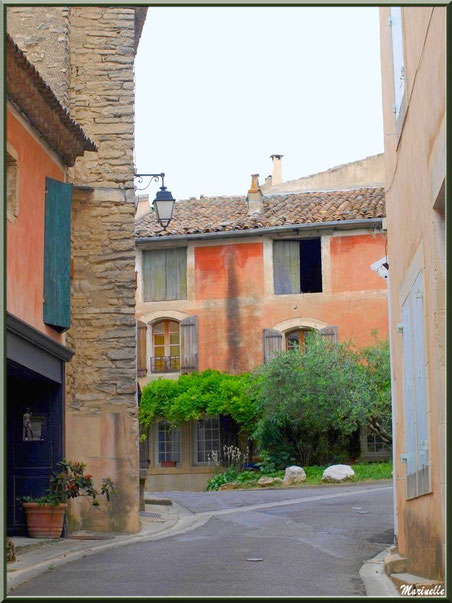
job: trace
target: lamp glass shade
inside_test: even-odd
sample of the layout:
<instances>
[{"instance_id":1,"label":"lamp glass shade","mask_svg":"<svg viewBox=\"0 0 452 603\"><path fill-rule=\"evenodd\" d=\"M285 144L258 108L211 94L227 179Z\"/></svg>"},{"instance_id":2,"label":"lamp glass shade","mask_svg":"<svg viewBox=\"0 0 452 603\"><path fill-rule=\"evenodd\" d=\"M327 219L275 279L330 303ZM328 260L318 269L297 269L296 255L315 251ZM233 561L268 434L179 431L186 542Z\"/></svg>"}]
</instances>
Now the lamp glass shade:
<instances>
[{"instance_id":1,"label":"lamp glass shade","mask_svg":"<svg viewBox=\"0 0 452 603\"><path fill-rule=\"evenodd\" d=\"M160 224L164 227L168 225L172 218L175 203L175 199L172 197L171 192L166 190L166 187L161 187L161 190L157 192L156 197L153 202L157 219Z\"/></svg>"}]
</instances>

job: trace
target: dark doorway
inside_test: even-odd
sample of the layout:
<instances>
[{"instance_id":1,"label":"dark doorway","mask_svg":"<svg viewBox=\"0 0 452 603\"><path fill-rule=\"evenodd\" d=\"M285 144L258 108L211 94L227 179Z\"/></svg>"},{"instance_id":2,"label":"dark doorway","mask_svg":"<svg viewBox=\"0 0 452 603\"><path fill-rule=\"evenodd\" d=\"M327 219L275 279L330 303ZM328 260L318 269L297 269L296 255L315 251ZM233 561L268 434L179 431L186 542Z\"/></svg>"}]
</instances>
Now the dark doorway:
<instances>
[{"instance_id":1,"label":"dark doorway","mask_svg":"<svg viewBox=\"0 0 452 603\"><path fill-rule=\"evenodd\" d=\"M62 459L63 449L63 385L51 380L9 359L7 365L7 517L7 535L27 535L25 518L17 498L23 496L39 497L46 493L51 472L55 470L57 462Z\"/></svg>"}]
</instances>

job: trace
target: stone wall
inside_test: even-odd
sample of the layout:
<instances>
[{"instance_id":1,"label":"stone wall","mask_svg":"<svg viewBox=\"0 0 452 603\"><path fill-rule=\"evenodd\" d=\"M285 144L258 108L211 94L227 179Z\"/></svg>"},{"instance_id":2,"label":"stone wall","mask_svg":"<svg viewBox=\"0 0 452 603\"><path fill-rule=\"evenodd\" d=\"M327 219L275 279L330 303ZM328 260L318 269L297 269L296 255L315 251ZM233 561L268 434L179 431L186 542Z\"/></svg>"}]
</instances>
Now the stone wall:
<instances>
[{"instance_id":1,"label":"stone wall","mask_svg":"<svg viewBox=\"0 0 452 603\"><path fill-rule=\"evenodd\" d=\"M99 151L86 153L69 170L69 181L74 184L72 223L72 325L67 334L67 345L76 352L66 371L66 397L65 454L71 459L86 462L97 486L103 476L109 476L117 483L119 491L110 504L98 510L90 508L86 500L74 500L68 514L70 531L85 530L113 532L133 532L139 529L139 475L136 368L134 213L133 164L134 124L134 78L133 67L137 38L136 27L142 27L144 16L142 7L136 20L135 8L115 6L74 6L69 8L51 7L8 7L8 31L68 108L71 115L97 145Z\"/></svg>"},{"instance_id":2,"label":"stone wall","mask_svg":"<svg viewBox=\"0 0 452 603\"><path fill-rule=\"evenodd\" d=\"M7 14L6 18L7 30L21 50L25 53L29 61L34 65L46 82L50 86L60 102L65 108L69 109L69 73L70 69L69 62L69 7L45 6L18 6L7 8Z\"/></svg>"}]
</instances>

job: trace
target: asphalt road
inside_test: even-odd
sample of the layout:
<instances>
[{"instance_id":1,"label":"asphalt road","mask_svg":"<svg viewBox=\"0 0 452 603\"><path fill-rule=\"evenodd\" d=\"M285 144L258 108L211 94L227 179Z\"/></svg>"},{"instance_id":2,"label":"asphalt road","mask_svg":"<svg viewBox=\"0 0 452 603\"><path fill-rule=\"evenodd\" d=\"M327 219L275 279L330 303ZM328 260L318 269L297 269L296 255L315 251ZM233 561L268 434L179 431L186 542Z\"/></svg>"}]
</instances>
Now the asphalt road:
<instances>
[{"instance_id":1,"label":"asphalt road","mask_svg":"<svg viewBox=\"0 0 452 603\"><path fill-rule=\"evenodd\" d=\"M364 586L359 577L359 570L363 563L393 543L392 485L386 481L367 485L311 487L289 490L230 491L206 493L164 493L194 513L200 521L194 529L156 541L146 541L101 552L49 571L14 590L13 596L194 596L365 596Z\"/></svg>"}]
</instances>

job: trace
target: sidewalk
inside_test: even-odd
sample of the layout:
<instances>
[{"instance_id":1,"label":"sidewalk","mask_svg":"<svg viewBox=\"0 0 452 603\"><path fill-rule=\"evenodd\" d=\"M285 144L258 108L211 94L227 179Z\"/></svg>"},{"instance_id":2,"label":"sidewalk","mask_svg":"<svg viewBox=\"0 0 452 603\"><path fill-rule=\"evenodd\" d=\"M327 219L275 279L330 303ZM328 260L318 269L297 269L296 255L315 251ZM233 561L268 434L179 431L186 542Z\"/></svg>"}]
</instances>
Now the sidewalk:
<instances>
[{"instance_id":1,"label":"sidewalk","mask_svg":"<svg viewBox=\"0 0 452 603\"><path fill-rule=\"evenodd\" d=\"M7 594L13 596L16 587L50 569L101 551L142 541L162 538L174 533L179 533L191 528L196 523L196 516L190 511L172 501L146 496L145 512L140 512L141 530L136 534L118 535L81 534L70 538L52 539L42 539L23 537L12 537L15 547L16 561L7 565ZM158 504L162 502L171 504Z\"/></svg>"}]
</instances>

